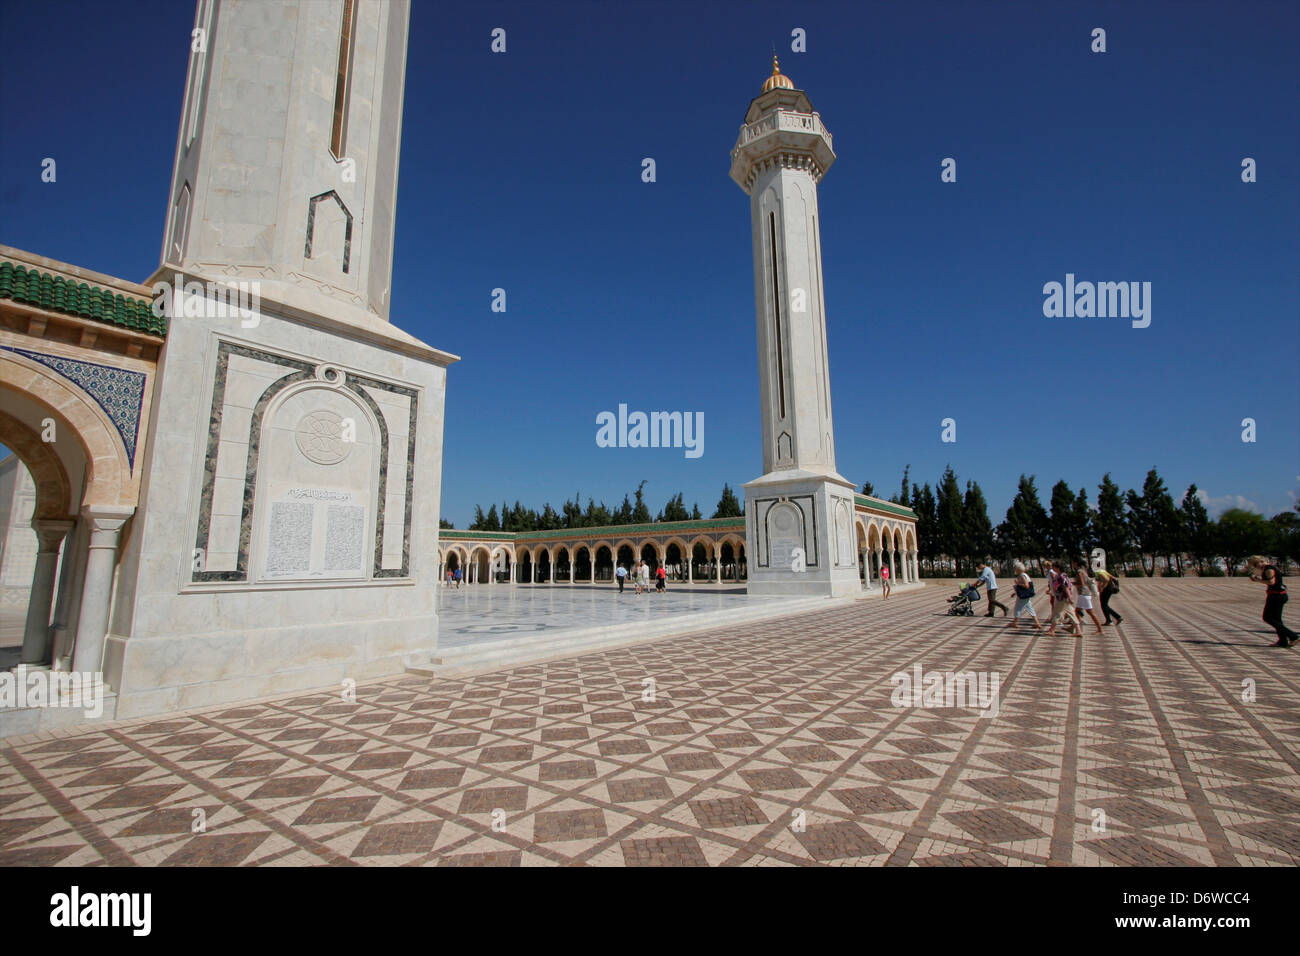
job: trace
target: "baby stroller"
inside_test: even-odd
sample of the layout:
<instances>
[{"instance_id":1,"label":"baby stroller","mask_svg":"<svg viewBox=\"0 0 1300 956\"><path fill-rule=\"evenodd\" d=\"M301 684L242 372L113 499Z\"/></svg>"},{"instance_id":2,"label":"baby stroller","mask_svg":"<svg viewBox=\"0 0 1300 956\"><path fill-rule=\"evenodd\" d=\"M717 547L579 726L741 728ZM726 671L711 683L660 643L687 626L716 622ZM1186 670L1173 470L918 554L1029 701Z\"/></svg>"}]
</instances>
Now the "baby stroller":
<instances>
[{"instance_id":1,"label":"baby stroller","mask_svg":"<svg viewBox=\"0 0 1300 956\"><path fill-rule=\"evenodd\" d=\"M973 616L975 612L975 605L980 599L979 585L975 584L970 584L963 587L958 594L948 599L949 606L948 615L955 616Z\"/></svg>"}]
</instances>

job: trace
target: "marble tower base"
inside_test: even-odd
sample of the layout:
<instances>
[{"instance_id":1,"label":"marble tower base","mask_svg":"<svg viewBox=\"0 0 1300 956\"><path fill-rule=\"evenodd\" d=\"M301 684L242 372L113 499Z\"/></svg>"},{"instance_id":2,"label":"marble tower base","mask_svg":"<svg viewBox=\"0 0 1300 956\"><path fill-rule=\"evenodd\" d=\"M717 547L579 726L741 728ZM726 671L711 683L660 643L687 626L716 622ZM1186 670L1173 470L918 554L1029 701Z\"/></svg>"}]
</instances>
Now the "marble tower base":
<instances>
[{"instance_id":1,"label":"marble tower base","mask_svg":"<svg viewBox=\"0 0 1300 956\"><path fill-rule=\"evenodd\" d=\"M767 474L744 485L746 508L746 540L749 593L756 595L849 596L861 594L854 515L854 485L841 477L799 470L787 470Z\"/></svg>"}]
</instances>

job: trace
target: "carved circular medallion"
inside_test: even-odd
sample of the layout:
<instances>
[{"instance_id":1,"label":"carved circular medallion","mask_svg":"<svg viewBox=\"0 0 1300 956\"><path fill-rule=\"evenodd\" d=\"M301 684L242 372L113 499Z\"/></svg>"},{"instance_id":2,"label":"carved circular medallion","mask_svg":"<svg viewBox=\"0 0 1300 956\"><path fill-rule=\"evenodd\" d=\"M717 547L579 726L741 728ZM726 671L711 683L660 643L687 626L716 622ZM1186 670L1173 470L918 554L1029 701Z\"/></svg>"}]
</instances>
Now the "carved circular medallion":
<instances>
[{"instance_id":1,"label":"carved circular medallion","mask_svg":"<svg viewBox=\"0 0 1300 956\"><path fill-rule=\"evenodd\" d=\"M339 415L327 410L316 410L305 415L297 426L295 437L298 448L305 457L316 463L330 465L343 461L350 453L355 442L353 436L344 436L344 421ZM345 440L350 437L354 440Z\"/></svg>"},{"instance_id":2,"label":"carved circular medallion","mask_svg":"<svg viewBox=\"0 0 1300 956\"><path fill-rule=\"evenodd\" d=\"M797 524L793 514L788 507L774 509L774 514L772 518L772 525L774 530L778 533L784 535L794 534L797 530Z\"/></svg>"}]
</instances>

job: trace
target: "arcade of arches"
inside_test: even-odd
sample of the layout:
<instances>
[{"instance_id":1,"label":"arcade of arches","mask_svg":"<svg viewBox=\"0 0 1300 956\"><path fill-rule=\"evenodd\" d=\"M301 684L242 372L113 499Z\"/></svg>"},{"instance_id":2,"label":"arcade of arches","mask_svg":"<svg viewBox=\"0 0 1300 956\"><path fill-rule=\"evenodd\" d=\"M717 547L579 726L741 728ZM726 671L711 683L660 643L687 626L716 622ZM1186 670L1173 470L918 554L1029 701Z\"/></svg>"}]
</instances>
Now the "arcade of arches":
<instances>
[{"instance_id":1,"label":"arcade of arches","mask_svg":"<svg viewBox=\"0 0 1300 956\"><path fill-rule=\"evenodd\" d=\"M630 569L639 558L649 564L652 574L663 564L671 581L687 583L744 583L747 569L744 517L532 532L494 532L445 529L439 532L439 579L460 570L463 583L597 583L613 581L616 563ZM881 568L889 567L891 580L903 585L920 580L914 516L911 510L858 494L855 509L860 576L866 589L878 588Z\"/></svg>"}]
</instances>

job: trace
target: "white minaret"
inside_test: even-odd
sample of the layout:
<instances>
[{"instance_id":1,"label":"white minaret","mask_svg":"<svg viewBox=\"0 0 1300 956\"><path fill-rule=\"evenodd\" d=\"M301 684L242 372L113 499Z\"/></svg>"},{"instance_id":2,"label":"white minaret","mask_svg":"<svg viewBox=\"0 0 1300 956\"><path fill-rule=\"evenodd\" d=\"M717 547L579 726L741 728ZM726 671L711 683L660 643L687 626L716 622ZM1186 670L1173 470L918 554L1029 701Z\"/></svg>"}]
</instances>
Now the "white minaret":
<instances>
[{"instance_id":1,"label":"white minaret","mask_svg":"<svg viewBox=\"0 0 1300 956\"><path fill-rule=\"evenodd\" d=\"M751 198L764 475L745 485L750 593L855 593L860 589L853 521L853 484L836 472L822 273L817 185L835 159L831 137L805 94L780 72L775 56L772 72L749 107L732 155L731 176Z\"/></svg>"},{"instance_id":2,"label":"white minaret","mask_svg":"<svg viewBox=\"0 0 1300 956\"><path fill-rule=\"evenodd\" d=\"M179 266L188 275L234 281L259 281L261 297L327 316L365 322L364 314L388 320L409 11L406 0L199 0L162 254L163 268Z\"/></svg>"},{"instance_id":3,"label":"white minaret","mask_svg":"<svg viewBox=\"0 0 1300 956\"><path fill-rule=\"evenodd\" d=\"M119 697L117 716L152 713L401 671L436 648L437 539L446 366L455 360L388 321L409 11L405 0L199 0L184 96L161 264L151 281L169 322L152 407L140 502L122 558L109 633L94 659ZM426 313L414 301L394 316Z\"/></svg>"}]
</instances>

